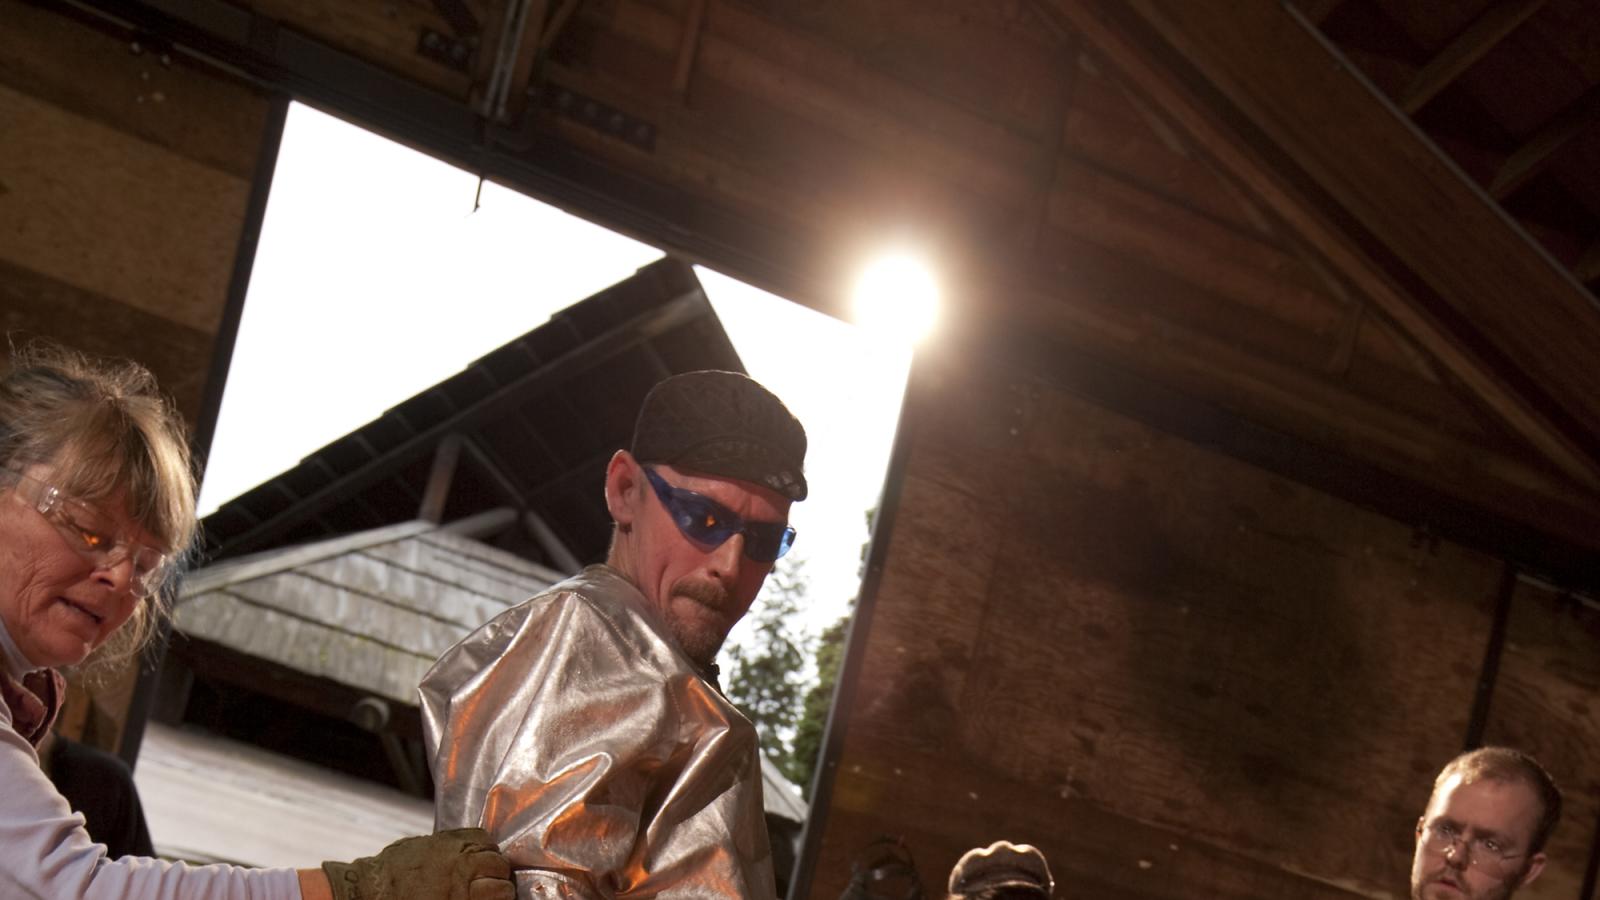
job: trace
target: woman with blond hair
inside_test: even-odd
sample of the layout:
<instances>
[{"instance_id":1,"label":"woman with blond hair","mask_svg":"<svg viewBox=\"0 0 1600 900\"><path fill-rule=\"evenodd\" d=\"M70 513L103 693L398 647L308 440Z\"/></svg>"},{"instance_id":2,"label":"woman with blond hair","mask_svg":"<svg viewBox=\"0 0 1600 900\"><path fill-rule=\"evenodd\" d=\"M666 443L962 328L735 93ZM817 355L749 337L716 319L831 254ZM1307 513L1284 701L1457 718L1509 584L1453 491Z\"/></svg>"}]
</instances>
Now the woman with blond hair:
<instances>
[{"instance_id":1,"label":"woman with blond hair","mask_svg":"<svg viewBox=\"0 0 1600 900\"><path fill-rule=\"evenodd\" d=\"M482 830L466 829L397 841L373 857L303 869L252 869L223 865L197 866L137 857L109 859L41 770L36 747L48 732L63 695L62 667L107 666L141 652L169 612L174 580L195 539L195 482L181 420L146 370L130 362L95 360L52 344L35 344L14 353L9 370L0 379L0 897L31 897L46 900L249 898L253 900L508 900L514 895L508 864Z\"/></svg>"}]
</instances>

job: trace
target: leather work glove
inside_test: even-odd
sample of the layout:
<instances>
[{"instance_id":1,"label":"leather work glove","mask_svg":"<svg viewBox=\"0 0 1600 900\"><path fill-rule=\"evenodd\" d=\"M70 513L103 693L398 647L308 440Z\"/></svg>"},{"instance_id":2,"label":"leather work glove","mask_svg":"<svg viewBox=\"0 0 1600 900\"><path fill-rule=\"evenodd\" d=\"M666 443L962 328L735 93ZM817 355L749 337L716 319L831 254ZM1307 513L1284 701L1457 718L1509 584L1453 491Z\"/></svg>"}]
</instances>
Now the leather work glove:
<instances>
[{"instance_id":1,"label":"leather work glove","mask_svg":"<svg viewBox=\"0 0 1600 900\"><path fill-rule=\"evenodd\" d=\"M514 900L515 892L510 865L486 831L475 827L440 832L432 835L403 838L387 846L375 856L360 858L352 862L324 862L321 866L330 883L334 900Z\"/></svg>"}]
</instances>

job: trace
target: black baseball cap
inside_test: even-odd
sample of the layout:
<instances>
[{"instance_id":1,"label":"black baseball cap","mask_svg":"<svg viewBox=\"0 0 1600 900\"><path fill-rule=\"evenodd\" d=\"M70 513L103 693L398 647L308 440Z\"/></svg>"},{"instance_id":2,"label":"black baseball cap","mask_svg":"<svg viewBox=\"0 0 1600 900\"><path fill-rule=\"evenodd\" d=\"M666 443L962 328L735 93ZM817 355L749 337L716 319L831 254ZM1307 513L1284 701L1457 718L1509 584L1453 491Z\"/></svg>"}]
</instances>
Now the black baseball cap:
<instances>
[{"instance_id":1,"label":"black baseball cap","mask_svg":"<svg viewBox=\"0 0 1600 900\"><path fill-rule=\"evenodd\" d=\"M691 471L737 479L766 486L795 501L804 500L809 490L802 470L807 442L803 426L774 394L746 375L726 371L706 370L673 375L654 386L644 399L635 426L630 452L640 463L663 463Z\"/></svg>"}]
</instances>

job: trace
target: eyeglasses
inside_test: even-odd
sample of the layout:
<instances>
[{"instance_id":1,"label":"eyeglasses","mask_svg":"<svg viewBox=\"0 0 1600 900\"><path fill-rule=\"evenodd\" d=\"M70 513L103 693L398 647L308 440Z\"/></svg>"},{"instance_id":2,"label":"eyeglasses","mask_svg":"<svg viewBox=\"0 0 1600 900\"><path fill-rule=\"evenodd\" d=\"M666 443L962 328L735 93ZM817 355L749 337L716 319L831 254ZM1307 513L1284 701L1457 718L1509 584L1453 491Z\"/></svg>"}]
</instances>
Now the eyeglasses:
<instances>
[{"instance_id":1,"label":"eyeglasses","mask_svg":"<svg viewBox=\"0 0 1600 900\"><path fill-rule=\"evenodd\" d=\"M1476 837L1468 840L1454 824L1446 822L1432 822L1421 829L1421 839L1424 845L1434 852L1449 855L1456 853L1458 845L1469 853L1469 863L1491 877L1500 878L1508 877L1515 872L1525 854L1509 852L1500 838L1490 836Z\"/></svg>"},{"instance_id":2,"label":"eyeglasses","mask_svg":"<svg viewBox=\"0 0 1600 900\"><path fill-rule=\"evenodd\" d=\"M105 521L105 516L86 503L70 497L58 487L13 470L0 475L0 479L17 482L17 494L23 498L53 526L69 547L97 569L110 568L124 560L132 560L130 587L134 596L142 598L151 596L160 590L174 570L172 556L149 546L115 535L115 528Z\"/></svg>"},{"instance_id":3,"label":"eyeglasses","mask_svg":"<svg viewBox=\"0 0 1600 900\"><path fill-rule=\"evenodd\" d=\"M643 469L656 495L682 534L695 542L712 546L719 546L735 535L742 534L745 538L743 553L751 561L764 563L773 562L785 555L791 547L796 536L795 528L782 523L747 522L723 505L699 493L672 486L650 468Z\"/></svg>"}]
</instances>

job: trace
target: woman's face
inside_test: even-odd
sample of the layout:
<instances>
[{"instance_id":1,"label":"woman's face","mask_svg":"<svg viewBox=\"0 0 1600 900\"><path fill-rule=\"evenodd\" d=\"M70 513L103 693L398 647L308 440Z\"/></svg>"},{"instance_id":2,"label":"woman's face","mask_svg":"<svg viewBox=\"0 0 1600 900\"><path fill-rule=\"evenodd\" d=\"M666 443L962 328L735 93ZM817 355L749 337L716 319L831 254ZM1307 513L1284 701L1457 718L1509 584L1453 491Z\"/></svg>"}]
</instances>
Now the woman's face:
<instances>
[{"instance_id":1,"label":"woman's face","mask_svg":"<svg viewBox=\"0 0 1600 900\"><path fill-rule=\"evenodd\" d=\"M14 642L32 665L54 667L80 663L129 619L141 600L132 588L133 562L124 558L101 568L74 550L56 526L19 493L17 484L0 488L0 617ZM128 517L123 492L90 505L101 523L119 538L159 547L159 542ZM49 466L33 466L24 473L41 482L50 483L53 472Z\"/></svg>"}]
</instances>

